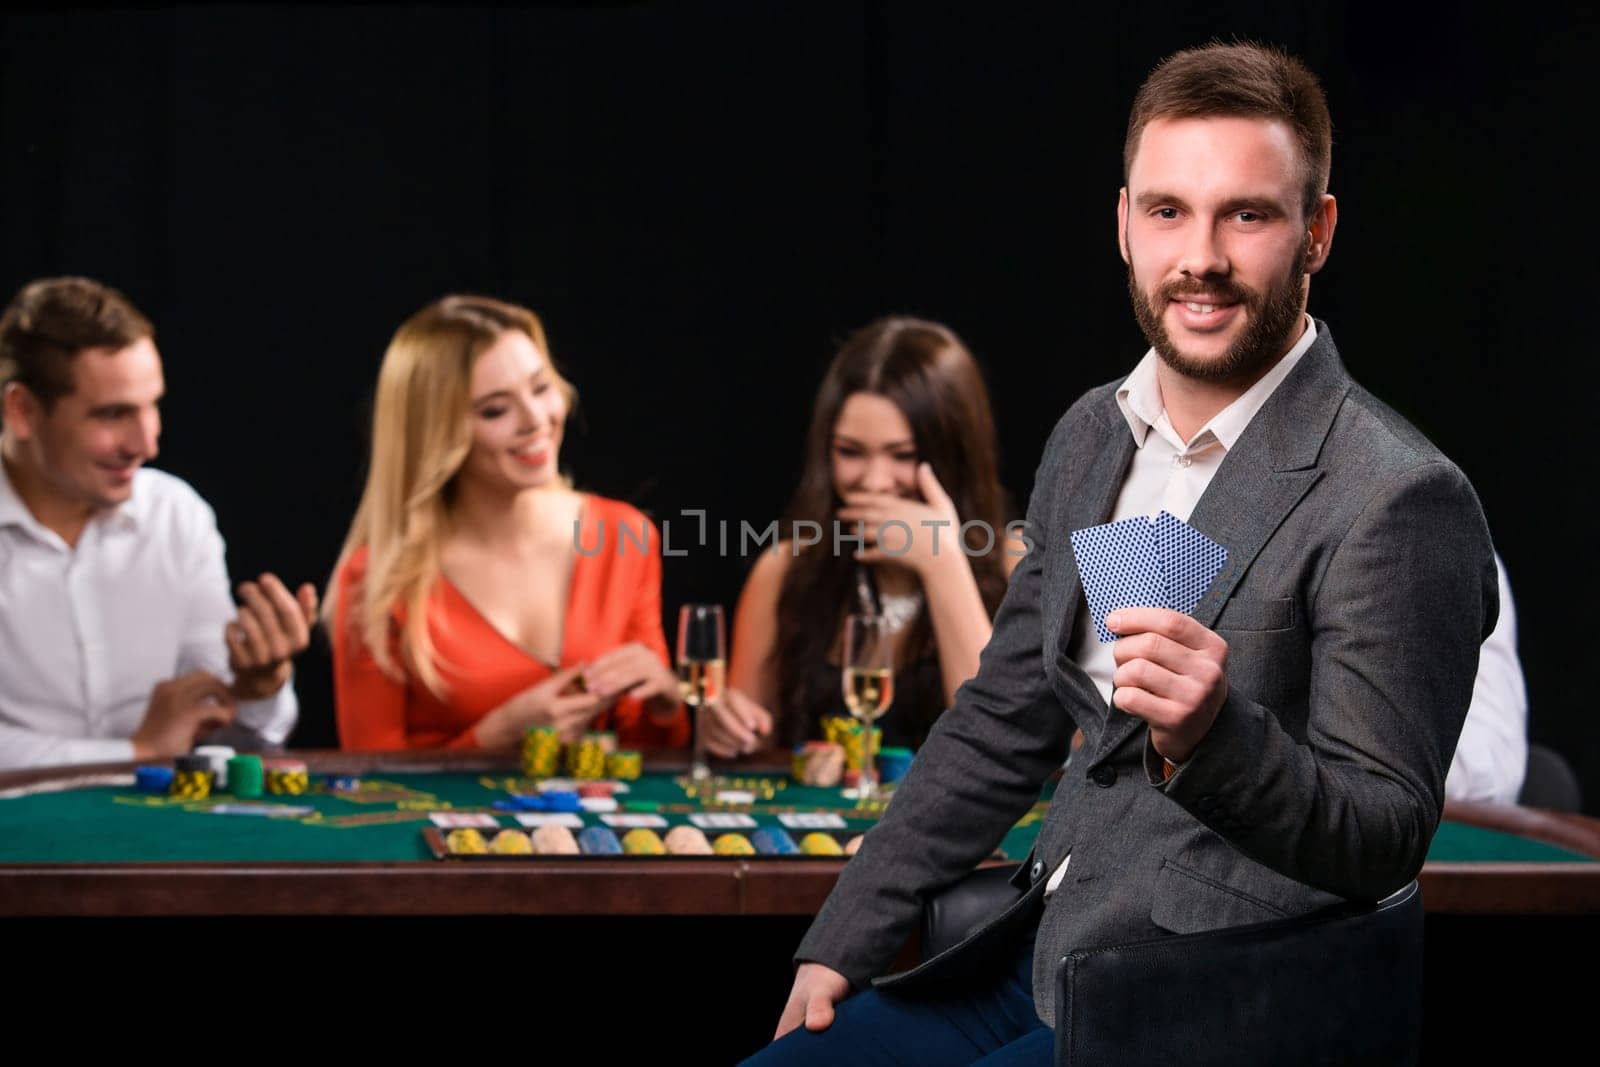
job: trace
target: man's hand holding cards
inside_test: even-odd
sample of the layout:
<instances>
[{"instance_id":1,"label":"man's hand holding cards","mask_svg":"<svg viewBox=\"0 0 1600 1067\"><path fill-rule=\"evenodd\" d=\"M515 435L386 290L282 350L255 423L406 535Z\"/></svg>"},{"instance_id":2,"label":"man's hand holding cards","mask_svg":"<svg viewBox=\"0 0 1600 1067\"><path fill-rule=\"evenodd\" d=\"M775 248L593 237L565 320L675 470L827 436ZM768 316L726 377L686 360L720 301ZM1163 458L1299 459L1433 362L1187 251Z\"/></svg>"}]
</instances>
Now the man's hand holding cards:
<instances>
[{"instance_id":1,"label":"man's hand holding cards","mask_svg":"<svg viewBox=\"0 0 1600 1067\"><path fill-rule=\"evenodd\" d=\"M1148 723L1153 748L1173 768L1189 757L1209 730L1227 695L1227 644L1219 636L1189 616L1227 560L1227 550L1164 511L1153 520L1141 516L1073 532L1070 538L1095 629L1101 643L1115 641L1112 705Z\"/></svg>"}]
</instances>

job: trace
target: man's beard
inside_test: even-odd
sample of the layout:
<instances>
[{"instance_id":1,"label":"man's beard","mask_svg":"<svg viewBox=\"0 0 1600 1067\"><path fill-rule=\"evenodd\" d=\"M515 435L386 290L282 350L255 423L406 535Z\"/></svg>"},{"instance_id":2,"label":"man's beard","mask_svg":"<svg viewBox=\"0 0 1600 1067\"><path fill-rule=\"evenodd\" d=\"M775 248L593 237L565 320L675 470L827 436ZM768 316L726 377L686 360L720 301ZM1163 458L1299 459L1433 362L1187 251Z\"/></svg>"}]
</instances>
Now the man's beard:
<instances>
[{"instance_id":1,"label":"man's beard","mask_svg":"<svg viewBox=\"0 0 1600 1067\"><path fill-rule=\"evenodd\" d=\"M1304 268L1308 248L1300 243L1290 269L1280 283L1263 294L1225 278L1175 280L1161 286L1152 302L1139 286L1130 263L1128 267L1128 289L1135 316L1149 344L1169 367L1188 378L1210 382L1255 381L1268 365L1286 352L1301 321ZM1171 299L1204 298L1242 305L1248 319L1243 333L1217 358L1201 360L1184 355L1172 342L1163 325L1164 312Z\"/></svg>"}]
</instances>

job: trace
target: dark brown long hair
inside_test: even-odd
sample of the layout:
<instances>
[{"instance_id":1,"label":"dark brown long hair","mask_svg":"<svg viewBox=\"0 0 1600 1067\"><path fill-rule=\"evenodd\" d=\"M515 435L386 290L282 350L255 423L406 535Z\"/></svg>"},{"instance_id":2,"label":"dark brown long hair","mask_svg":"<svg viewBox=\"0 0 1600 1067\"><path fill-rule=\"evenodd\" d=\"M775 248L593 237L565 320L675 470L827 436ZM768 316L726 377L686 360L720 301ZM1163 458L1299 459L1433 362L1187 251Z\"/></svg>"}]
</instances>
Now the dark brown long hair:
<instances>
[{"instance_id":1,"label":"dark brown long hair","mask_svg":"<svg viewBox=\"0 0 1600 1067\"><path fill-rule=\"evenodd\" d=\"M832 523L841 501L833 484L831 457L833 431L846 400L859 391L880 395L894 403L911 427L919 461L926 461L956 507L961 522L985 521L994 535L986 553L974 555L990 541L981 529L968 530L969 559L984 603L992 617L1008 585L1004 567L1006 494L999 482L997 441L987 388L972 354L952 331L936 323L904 317L875 320L850 336L832 361L815 399L800 482L784 516L783 530L793 531L795 521L817 522L825 532L820 543L803 551L786 572L777 607L778 638L773 649L778 687L779 737L801 741L817 709L797 706L820 665L825 664L848 611L855 602L855 562L846 548L833 552ZM925 604L901 644L902 662L924 658L934 650L932 627ZM923 734L943 703L941 696L933 709L917 709L929 719L915 732Z\"/></svg>"}]
</instances>

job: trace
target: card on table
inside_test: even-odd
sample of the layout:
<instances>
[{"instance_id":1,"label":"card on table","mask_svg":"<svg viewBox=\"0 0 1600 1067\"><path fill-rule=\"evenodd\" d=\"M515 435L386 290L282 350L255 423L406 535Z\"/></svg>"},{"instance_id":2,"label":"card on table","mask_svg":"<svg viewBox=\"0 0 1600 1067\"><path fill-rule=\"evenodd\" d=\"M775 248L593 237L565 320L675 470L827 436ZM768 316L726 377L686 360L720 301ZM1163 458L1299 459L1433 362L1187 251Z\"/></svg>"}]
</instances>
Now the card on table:
<instances>
[{"instance_id":1,"label":"card on table","mask_svg":"<svg viewBox=\"0 0 1600 1067\"><path fill-rule=\"evenodd\" d=\"M568 812L530 812L517 814L513 817L524 828L535 828L546 825L558 825L577 830L583 828L585 824L581 816Z\"/></svg>"},{"instance_id":2,"label":"card on table","mask_svg":"<svg viewBox=\"0 0 1600 1067\"><path fill-rule=\"evenodd\" d=\"M738 813L696 813L689 816L689 821L695 826L703 830L722 829L732 830L753 828L758 825L755 819L748 814Z\"/></svg>"},{"instance_id":3,"label":"card on table","mask_svg":"<svg viewBox=\"0 0 1600 1067\"><path fill-rule=\"evenodd\" d=\"M788 829L806 830L845 829L847 825L842 817L833 813L783 813L778 815L779 821Z\"/></svg>"},{"instance_id":4,"label":"card on table","mask_svg":"<svg viewBox=\"0 0 1600 1067\"><path fill-rule=\"evenodd\" d=\"M468 828L499 828L499 823L495 817L486 813L434 812L428 816L435 826L445 829Z\"/></svg>"},{"instance_id":5,"label":"card on table","mask_svg":"<svg viewBox=\"0 0 1600 1067\"><path fill-rule=\"evenodd\" d=\"M668 821L660 815L642 813L627 813L623 814L604 814L599 817L605 825L615 828L630 829L634 828L663 829L668 826Z\"/></svg>"}]
</instances>

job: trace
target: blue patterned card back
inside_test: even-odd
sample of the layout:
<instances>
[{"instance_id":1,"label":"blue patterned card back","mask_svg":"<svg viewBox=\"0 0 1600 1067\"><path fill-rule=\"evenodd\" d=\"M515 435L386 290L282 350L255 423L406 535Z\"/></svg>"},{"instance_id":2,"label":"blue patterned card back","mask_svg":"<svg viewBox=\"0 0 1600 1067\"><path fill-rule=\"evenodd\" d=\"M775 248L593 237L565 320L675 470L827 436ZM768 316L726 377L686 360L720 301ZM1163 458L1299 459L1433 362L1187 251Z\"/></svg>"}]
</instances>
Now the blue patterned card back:
<instances>
[{"instance_id":1,"label":"blue patterned card back","mask_svg":"<svg viewBox=\"0 0 1600 1067\"><path fill-rule=\"evenodd\" d=\"M1192 614L1212 582L1226 564L1228 557L1226 549L1168 512L1162 510L1154 521L1154 536L1164 576L1166 604L1170 609L1185 614Z\"/></svg>"},{"instance_id":2,"label":"blue patterned card back","mask_svg":"<svg viewBox=\"0 0 1600 1067\"><path fill-rule=\"evenodd\" d=\"M1147 517L1140 516L1073 532L1071 538L1080 578L1085 591L1093 625L1101 644L1117 638L1104 625L1105 616L1117 608L1133 606L1165 606L1167 593L1153 525Z\"/></svg>"}]
</instances>

